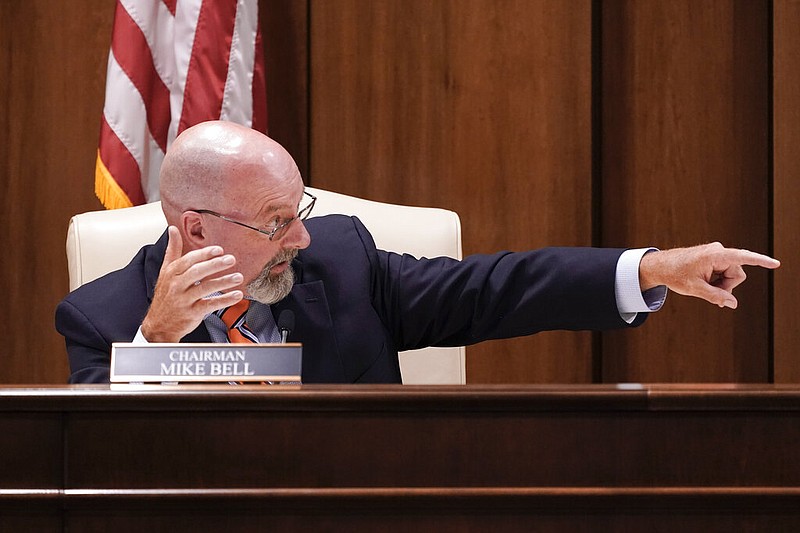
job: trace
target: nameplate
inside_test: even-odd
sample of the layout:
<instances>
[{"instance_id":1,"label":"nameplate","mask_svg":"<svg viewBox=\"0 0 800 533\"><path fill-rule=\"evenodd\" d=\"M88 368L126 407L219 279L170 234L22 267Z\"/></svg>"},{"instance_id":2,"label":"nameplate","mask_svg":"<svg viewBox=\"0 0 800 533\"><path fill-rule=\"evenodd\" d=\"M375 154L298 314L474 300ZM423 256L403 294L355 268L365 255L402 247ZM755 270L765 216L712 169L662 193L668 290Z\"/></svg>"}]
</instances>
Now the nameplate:
<instances>
[{"instance_id":1,"label":"nameplate","mask_svg":"<svg viewBox=\"0 0 800 533\"><path fill-rule=\"evenodd\" d=\"M298 343L276 344L226 344L204 343L199 344L165 343L137 344L129 343L112 343L110 382L114 383L185 382L297 382L301 381L302 355L302 345Z\"/></svg>"}]
</instances>

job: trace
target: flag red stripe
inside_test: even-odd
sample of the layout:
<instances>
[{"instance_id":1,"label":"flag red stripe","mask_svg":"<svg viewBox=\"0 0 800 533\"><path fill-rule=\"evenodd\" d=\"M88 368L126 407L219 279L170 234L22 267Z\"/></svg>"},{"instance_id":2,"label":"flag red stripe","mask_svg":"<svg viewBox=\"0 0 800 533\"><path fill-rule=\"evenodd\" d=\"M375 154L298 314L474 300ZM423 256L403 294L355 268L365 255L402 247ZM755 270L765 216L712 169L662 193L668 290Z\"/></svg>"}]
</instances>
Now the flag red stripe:
<instances>
[{"instance_id":1,"label":"flag red stripe","mask_svg":"<svg viewBox=\"0 0 800 533\"><path fill-rule=\"evenodd\" d=\"M174 15L175 17L177 0L162 0L165 5L172 15L173 17Z\"/></svg>"},{"instance_id":2,"label":"flag red stripe","mask_svg":"<svg viewBox=\"0 0 800 533\"><path fill-rule=\"evenodd\" d=\"M122 69L130 79L141 95L147 109L147 121L151 134L161 149L166 152L170 115L170 97L169 90L163 82L155 68L149 46L143 33L121 4L117 4L112 40L112 50L115 58Z\"/></svg>"},{"instance_id":3,"label":"flag red stripe","mask_svg":"<svg viewBox=\"0 0 800 533\"><path fill-rule=\"evenodd\" d=\"M141 186L141 174L138 164L127 148L112 130L103 115L101 123L99 150L101 159L109 172L134 205L147 203Z\"/></svg>"},{"instance_id":4,"label":"flag red stripe","mask_svg":"<svg viewBox=\"0 0 800 533\"><path fill-rule=\"evenodd\" d=\"M252 104L252 128L263 133L267 134L267 110L266 89L264 59L264 52L260 24L257 28L255 43L255 58L253 75L252 96L253 101Z\"/></svg>"},{"instance_id":5,"label":"flag red stripe","mask_svg":"<svg viewBox=\"0 0 800 533\"><path fill-rule=\"evenodd\" d=\"M218 119L221 112L224 89L228 71L228 61L234 28L237 5L235 0L214 1L204 1L199 14L184 92L184 98L180 121L178 127L178 134L188 127L203 121Z\"/></svg>"}]
</instances>

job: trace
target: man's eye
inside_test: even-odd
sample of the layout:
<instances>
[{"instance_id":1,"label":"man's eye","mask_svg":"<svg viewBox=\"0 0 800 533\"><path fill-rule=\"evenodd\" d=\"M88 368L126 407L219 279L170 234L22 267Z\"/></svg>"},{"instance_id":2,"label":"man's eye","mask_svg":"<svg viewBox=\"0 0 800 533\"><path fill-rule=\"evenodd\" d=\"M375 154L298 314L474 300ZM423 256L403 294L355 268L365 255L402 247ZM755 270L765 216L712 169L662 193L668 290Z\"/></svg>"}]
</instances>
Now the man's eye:
<instances>
[{"instance_id":1,"label":"man's eye","mask_svg":"<svg viewBox=\"0 0 800 533\"><path fill-rule=\"evenodd\" d=\"M271 230L277 228L281 223L281 219L278 217L276 217L270 221L266 224L265 223L264 229L269 230Z\"/></svg>"}]
</instances>

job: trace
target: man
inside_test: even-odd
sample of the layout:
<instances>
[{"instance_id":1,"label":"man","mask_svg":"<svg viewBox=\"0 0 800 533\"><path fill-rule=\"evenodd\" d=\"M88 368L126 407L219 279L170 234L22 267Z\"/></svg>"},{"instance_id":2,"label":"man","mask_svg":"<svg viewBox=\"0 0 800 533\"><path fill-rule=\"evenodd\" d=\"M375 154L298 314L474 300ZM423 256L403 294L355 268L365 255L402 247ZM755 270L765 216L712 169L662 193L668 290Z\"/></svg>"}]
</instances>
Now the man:
<instances>
[{"instance_id":1,"label":"man","mask_svg":"<svg viewBox=\"0 0 800 533\"><path fill-rule=\"evenodd\" d=\"M779 261L747 250L726 249L718 243L668 251L565 248L467 257L462 262L447 258L419 259L376 250L371 236L357 218L338 215L303 220L313 208L314 199L307 194L294 160L280 145L256 131L231 123L210 121L185 130L175 141L163 161L160 179L162 205L169 227L156 244L144 247L127 267L79 288L64 299L56 310L56 327L66 337L73 382L108 382L111 342L228 342L227 316L247 298L250 307L239 315L251 340L266 342L278 340L275 318L286 308L294 311L297 322L289 340L303 343L303 382L400 382L397 352L431 345L454 346L554 329L609 329L641 324L646 313L663 305L667 287L682 294L698 297L725 308L738 306L731 290L745 279L743 264L777 269Z\"/></svg>"}]
</instances>

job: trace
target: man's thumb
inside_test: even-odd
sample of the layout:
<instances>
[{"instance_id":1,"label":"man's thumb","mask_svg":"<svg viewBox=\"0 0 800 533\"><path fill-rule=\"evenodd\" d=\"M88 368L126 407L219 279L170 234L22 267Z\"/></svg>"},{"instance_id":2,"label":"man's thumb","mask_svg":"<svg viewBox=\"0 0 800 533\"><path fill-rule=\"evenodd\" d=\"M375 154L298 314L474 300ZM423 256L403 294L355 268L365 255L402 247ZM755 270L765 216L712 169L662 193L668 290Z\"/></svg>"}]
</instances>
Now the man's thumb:
<instances>
[{"instance_id":1,"label":"man's thumb","mask_svg":"<svg viewBox=\"0 0 800 533\"><path fill-rule=\"evenodd\" d=\"M732 309L736 309L738 305L738 301L730 292L715 286L707 284L703 284L698 296L703 299L720 307L727 307Z\"/></svg>"}]
</instances>

